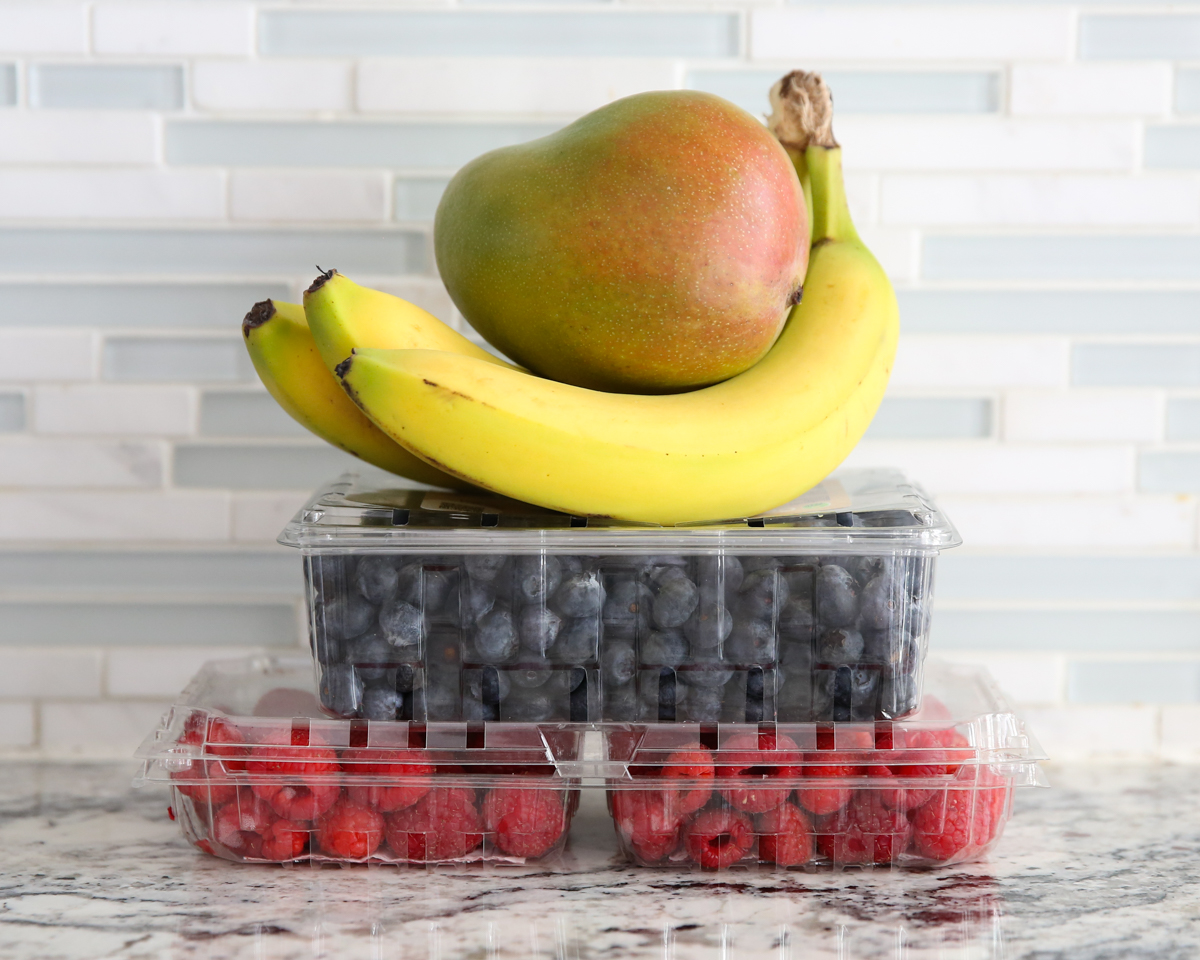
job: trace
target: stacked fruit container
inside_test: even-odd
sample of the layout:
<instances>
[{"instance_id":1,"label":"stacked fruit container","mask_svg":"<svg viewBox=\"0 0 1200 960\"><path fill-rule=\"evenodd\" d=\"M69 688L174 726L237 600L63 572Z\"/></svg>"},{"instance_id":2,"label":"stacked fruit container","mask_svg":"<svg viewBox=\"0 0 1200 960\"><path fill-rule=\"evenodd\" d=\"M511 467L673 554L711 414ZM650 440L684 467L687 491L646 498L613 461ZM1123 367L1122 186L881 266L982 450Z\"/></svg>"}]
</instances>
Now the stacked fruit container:
<instances>
[{"instance_id":1,"label":"stacked fruit container","mask_svg":"<svg viewBox=\"0 0 1200 960\"><path fill-rule=\"evenodd\" d=\"M921 489L894 471L843 471L792 503L759 517L667 528L557 514L504 498L399 488L381 474L351 474L318 491L280 537L303 554L313 660L238 661L206 667L143 748L144 779L171 783L173 811L196 846L229 859L441 862L545 860L562 851L581 789L607 789L619 849L631 862L717 869L748 861L780 866L954 862L979 857L992 848L1009 814L1013 787L1038 782L1038 749L983 675L944 669L924 675L936 554L959 542L954 528Z\"/></svg>"}]
</instances>

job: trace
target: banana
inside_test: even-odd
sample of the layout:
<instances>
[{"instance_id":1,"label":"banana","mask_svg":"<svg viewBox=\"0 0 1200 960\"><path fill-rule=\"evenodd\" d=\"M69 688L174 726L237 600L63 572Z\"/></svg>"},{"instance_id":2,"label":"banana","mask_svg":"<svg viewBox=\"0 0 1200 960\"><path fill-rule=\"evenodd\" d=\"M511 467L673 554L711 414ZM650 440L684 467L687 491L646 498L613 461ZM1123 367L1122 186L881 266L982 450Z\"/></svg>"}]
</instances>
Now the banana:
<instances>
[{"instance_id":1,"label":"banana","mask_svg":"<svg viewBox=\"0 0 1200 960\"><path fill-rule=\"evenodd\" d=\"M445 351L491 363L518 369L482 349L421 308L398 297L356 284L335 270L322 272L304 294L304 311L317 348L330 372L358 346L388 349L424 349Z\"/></svg>"},{"instance_id":2,"label":"banana","mask_svg":"<svg viewBox=\"0 0 1200 960\"><path fill-rule=\"evenodd\" d=\"M890 282L855 232L845 200L839 149L830 132L828 91L807 130L821 138L801 145L813 198L813 248L802 298L772 350L757 365L721 384L684 394L650 396L603 393L541 379L523 372L444 351L363 349L362 343L334 370L347 392L380 428L426 461L473 484L567 513L667 524L752 516L789 500L821 480L849 453L869 424L887 386L898 335L898 310Z\"/></svg>"},{"instance_id":3,"label":"banana","mask_svg":"<svg viewBox=\"0 0 1200 960\"><path fill-rule=\"evenodd\" d=\"M462 487L462 482L437 470L408 452L380 430L351 402L319 356L302 308L298 305L268 300L255 304L244 320L242 328L247 348L257 373L271 395L290 416L322 439L378 467L411 479L437 486Z\"/></svg>"}]
</instances>

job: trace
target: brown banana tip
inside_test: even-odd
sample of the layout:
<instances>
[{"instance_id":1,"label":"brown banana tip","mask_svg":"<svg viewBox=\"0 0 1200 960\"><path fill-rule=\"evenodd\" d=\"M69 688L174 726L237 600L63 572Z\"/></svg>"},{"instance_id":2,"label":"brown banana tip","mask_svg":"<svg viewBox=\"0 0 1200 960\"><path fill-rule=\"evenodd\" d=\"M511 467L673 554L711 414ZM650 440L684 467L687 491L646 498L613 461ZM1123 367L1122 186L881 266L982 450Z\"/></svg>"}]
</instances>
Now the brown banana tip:
<instances>
[{"instance_id":1,"label":"brown banana tip","mask_svg":"<svg viewBox=\"0 0 1200 960\"><path fill-rule=\"evenodd\" d=\"M248 337L250 333L270 320L276 313L276 309L272 300L268 299L255 304L245 316L242 323L243 336Z\"/></svg>"},{"instance_id":2,"label":"brown banana tip","mask_svg":"<svg viewBox=\"0 0 1200 960\"><path fill-rule=\"evenodd\" d=\"M339 379L343 379L348 373L351 367L354 357L352 356L340 362L335 368L335 374Z\"/></svg>"},{"instance_id":3,"label":"brown banana tip","mask_svg":"<svg viewBox=\"0 0 1200 960\"><path fill-rule=\"evenodd\" d=\"M338 272L336 269L325 270L318 265L317 268L320 274L305 291L305 294L311 294L316 292Z\"/></svg>"},{"instance_id":4,"label":"brown banana tip","mask_svg":"<svg viewBox=\"0 0 1200 960\"><path fill-rule=\"evenodd\" d=\"M785 75L772 86L769 94L772 111L767 120L768 128L784 146L803 152L810 144L831 149L838 146L832 132L833 108L832 95L827 85L819 73L796 70Z\"/></svg>"}]
</instances>

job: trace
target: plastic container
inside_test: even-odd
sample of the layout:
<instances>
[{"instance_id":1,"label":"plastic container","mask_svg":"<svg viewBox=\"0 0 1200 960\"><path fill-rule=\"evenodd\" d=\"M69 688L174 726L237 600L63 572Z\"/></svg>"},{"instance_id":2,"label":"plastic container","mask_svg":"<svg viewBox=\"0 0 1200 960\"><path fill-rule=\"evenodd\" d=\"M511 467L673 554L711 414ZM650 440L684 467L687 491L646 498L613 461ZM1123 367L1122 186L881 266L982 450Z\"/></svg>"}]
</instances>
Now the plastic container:
<instances>
[{"instance_id":1,"label":"plastic container","mask_svg":"<svg viewBox=\"0 0 1200 960\"><path fill-rule=\"evenodd\" d=\"M980 670L932 665L928 693L921 713L902 721L841 724L435 723L324 719L314 694L310 664L305 658L257 658L212 662L204 667L137 753L144 765L138 781L170 784L171 810L190 842L210 854L241 862L320 861L388 863L550 862L563 850L581 789L606 790L616 829L615 844L632 863L711 869L758 863L782 867L879 863L921 865L979 859L992 850L1010 814L1013 788L1040 783L1040 750Z\"/></svg>"},{"instance_id":2,"label":"plastic container","mask_svg":"<svg viewBox=\"0 0 1200 960\"><path fill-rule=\"evenodd\" d=\"M919 707L922 663L928 639L935 555L961 542L954 528L923 491L894 470L845 471L791 503L759 517L667 527L567 516L485 494L454 494L390 487L383 475L348 474L317 493L284 530L279 542L300 548L304 558L311 638L323 706L334 716L414 720L741 722L861 721L905 716Z\"/></svg>"}]
</instances>

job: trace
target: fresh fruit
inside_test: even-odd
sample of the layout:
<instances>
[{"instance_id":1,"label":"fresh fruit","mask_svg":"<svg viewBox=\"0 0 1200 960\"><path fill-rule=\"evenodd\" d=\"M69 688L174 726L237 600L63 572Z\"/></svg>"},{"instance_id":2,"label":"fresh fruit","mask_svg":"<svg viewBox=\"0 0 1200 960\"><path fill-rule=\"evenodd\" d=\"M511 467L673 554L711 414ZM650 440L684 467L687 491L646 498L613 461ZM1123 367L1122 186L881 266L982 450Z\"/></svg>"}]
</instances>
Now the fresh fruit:
<instances>
[{"instance_id":1,"label":"fresh fruit","mask_svg":"<svg viewBox=\"0 0 1200 960\"><path fill-rule=\"evenodd\" d=\"M611 794L612 812L616 829L635 856L642 862L651 863L662 860L677 847L684 818L673 802L669 791L650 789L646 790L618 790Z\"/></svg>"},{"instance_id":2,"label":"fresh fruit","mask_svg":"<svg viewBox=\"0 0 1200 960\"><path fill-rule=\"evenodd\" d=\"M385 813L396 811L413 805L428 793L431 787L434 768L420 750L372 748L351 748L342 752L341 769L352 777L372 780L376 782L348 786L347 791L352 800ZM388 778L403 779L403 783L388 785Z\"/></svg>"},{"instance_id":3,"label":"fresh fruit","mask_svg":"<svg viewBox=\"0 0 1200 960\"><path fill-rule=\"evenodd\" d=\"M344 859L363 859L371 855L383 842L384 820L378 812L349 800L341 800L318 820L316 835L318 845L322 851Z\"/></svg>"},{"instance_id":4,"label":"fresh fruit","mask_svg":"<svg viewBox=\"0 0 1200 960\"><path fill-rule=\"evenodd\" d=\"M290 860L300 856L307 846L310 832L308 824L283 819L273 821L262 833L261 854L264 859L279 861Z\"/></svg>"},{"instance_id":5,"label":"fresh fruit","mask_svg":"<svg viewBox=\"0 0 1200 960\"><path fill-rule=\"evenodd\" d=\"M298 735L282 731L276 739L291 741L285 745L264 744L253 748L246 769L252 776L251 786L254 794L267 802L278 815L286 819L301 821L313 820L334 805L341 795L341 784L333 781L340 772L337 753L331 748L316 742L297 743Z\"/></svg>"},{"instance_id":6,"label":"fresh fruit","mask_svg":"<svg viewBox=\"0 0 1200 960\"><path fill-rule=\"evenodd\" d=\"M559 792L531 786L508 786L491 790L484 801L483 813L486 829L494 834L495 844L503 852L512 856L530 858L541 856L554 847L567 829L567 819Z\"/></svg>"},{"instance_id":7,"label":"fresh fruit","mask_svg":"<svg viewBox=\"0 0 1200 960\"><path fill-rule=\"evenodd\" d=\"M792 866L808 862L813 856L813 829L808 817L797 807L789 802L757 816L756 829L759 836L759 860L783 866Z\"/></svg>"},{"instance_id":8,"label":"fresh fruit","mask_svg":"<svg viewBox=\"0 0 1200 960\"><path fill-rule=\"evenodd\" d=\"M711 795L715 771L711 752L699 743L693 743L671 752L662 770L662 775L668 779L681 779L691 782L677 790L670 792L671 808L683 815L691 814L705 805Z\"/></svg>"},{"instance_id":9,"label":"fresh fruit","mask_svg":"<svg viewBox=\"0 0 1200 960\"><path fill-rule=\"evenodd\" d=\"M828 133L829 99L804 101L806 112L820 119L805 155L814 198L814 243L802 300L771 350L755 366L720 384L685 394L646 396L605 393L559 383L447 351L359 349L335 370L350 395L382 429L421 458L466 481L523 500L569 513L666 524L752 516L789 500L824 478L859 441L882 397L894 357L898 328L896 300L887 277L855 233L846 204L840 166L840 150Z\"/></svg>"},{"instance_id":10,"label":"fresh fruit","mask_svg":"<svg viewBox=\"0 0 1200 960\"><path fill-rule=\"evenodd\" d=\"M793 788L790 782L800 776L799 764L803 756L795 742L788 737L768 732L737 733L726 742L724 752L716 769L721 793L734 808L753 813L760 813L781 805L787 799Z\"/></svg>"},{"instance_id":11,"label":"fresh fruit","mask_svg":"<svg viewBox=\"0 0 1200 960\"><path fill-rule=\"evenodd\" d=\"M446 475L414 456L377 428L348 398L319 356L302 306L267 300L254 305L243 320L242 331L253 364L268 392L292 418L321 438L355 456L392 473L435 486L461 486L461 482Z\"/></svg>"},{"instance_id":12,"label":"fresh fruit","mask_svg":"<svg viewBox=\"0 0 1200 960\"><path fill-rule=\"evenodd\" d=\"M686 826L684 833L685 846L691 859L706 869L715 869L726 867L742 859L753 847L755 836L751 819L744 813L726 808L704 811Z\"/></svg>"},{"instance_id":13,"label":"fresh fruit","mask_svg":"<svg viewBox=\"0 0 1200 960\"><path fill-rule=\"evenodd\" d=\"M648 92L618 100L541 139L492 151L464 166L449 183L437 211L434 232L438 270L462 315L494 346L541 376L598 390L656 394L719 382L752 366L772 345L803 283L808 249L807 207L786 153L757 119L713 94L681 90Z\"/></svg>"},{"instance_id":14,"label":"fresh fruit","mask_svg":"<svg viewBox=\"0 0 1200 960\"><path fill-rule=\"evenodd\" d=\"M933 798L917 809L913 815L913 850L921 856L935 861L964 860L975 855L990 841L999 824L993 824L994 805L985 791L953 788L937 792Z\"/></svg>"},{"instance_id":15,"label":"fresh fruit","mask_svg":"<svg viewBox=\"0 0 1200 960\"><path fill-rule=\"evenodd\" d=\"M482 843L483 821L474 803L474 790L459 788L433 788L417 804L387 816L385 829L388 845L396 855L410 860L422 862L454 859L463 857Z\"/></svg>"},{"instance_id":16,"label":"fresh fruit","mask_svg":"<svg viewBox=\"0 0 1200 960\"><path fill-rule=\"evenodd\" d=\"M866 863L888 863L897 860L907 848L913 831L907 816L903 811L889 808L881 802L880 791L865 789L857 792L848 806L821 820L816 843L822 855L837 864Z\"/></svg>"}]
</instances>

